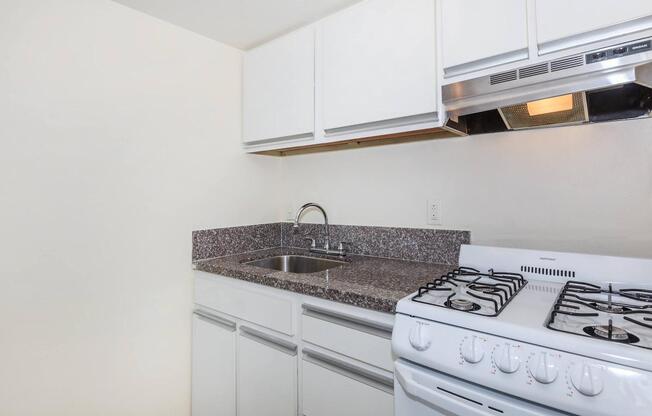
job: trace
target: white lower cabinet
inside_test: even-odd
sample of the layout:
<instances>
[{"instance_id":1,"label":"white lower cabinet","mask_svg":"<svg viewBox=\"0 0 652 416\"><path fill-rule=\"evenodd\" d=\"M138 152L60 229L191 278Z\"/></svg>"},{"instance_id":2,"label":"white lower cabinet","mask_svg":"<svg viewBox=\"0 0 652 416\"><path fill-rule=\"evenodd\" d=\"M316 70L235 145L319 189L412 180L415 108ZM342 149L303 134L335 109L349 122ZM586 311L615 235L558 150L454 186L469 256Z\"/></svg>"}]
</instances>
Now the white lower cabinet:
<instances>
[{"instance_id":1,"label":"white lower cabinet","mask_svg":"<svg viewBox=\"0 0 652 416\"><path fill-rule=\"evenodd\" d=\"M285 416L297 414L297 347L291 344L264 333L241 327L238 344L238 416Z\"/></svg>"},{"instance_id":2,"label":"white lower cabinet","mask_svg":"<svg viewBox=\"0 0 652 416\"><path fill-rule=\"evenodd\" d=\"M236 342L235 323L197 311L193 317L192 366L192 416L236 416L236 367L235 363L236 351Z\"/></svg>"},{"instance_id":3,"label":"white lower cabinet","mask_svg":"<svg viewBox=\"0 0 652 416\"><path fill-rule=\"evenodd\" d=\"M328 359L322 360L325 356L317 359L308 353L302 362L303 370L303 416L393 416L393 395L390 387L373 375L353 366L348 365L344 362L332 362Z\"/></svg>"},{"instance_id":4,"label":"white lower cabinet","mask_svg":"<svg viewBox=\"0 0 652 416\"><path fill-rule=\"evenodd\" d=\"M393 414L393 363L390 340L394 319L393 315L364 309L239 280L197 271L195 275L195 298L196 310L193 316L192 416L389 416Z\"/></svg>"}]
</instances>

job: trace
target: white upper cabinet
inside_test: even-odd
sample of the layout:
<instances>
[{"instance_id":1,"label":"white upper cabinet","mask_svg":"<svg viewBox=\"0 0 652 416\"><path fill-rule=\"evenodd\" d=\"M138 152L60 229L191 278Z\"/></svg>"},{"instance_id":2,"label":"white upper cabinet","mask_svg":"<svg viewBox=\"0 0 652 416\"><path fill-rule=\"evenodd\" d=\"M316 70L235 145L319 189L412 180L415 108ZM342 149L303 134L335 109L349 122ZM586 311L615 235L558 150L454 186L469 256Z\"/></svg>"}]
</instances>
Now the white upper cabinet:
<instances>
[{"instance_id":1,"label":"white upper cabinet","mask_svg":"<svg viewBox=\"0 0 652 416\"><path fill-rule=\"evenodd\" d=\"M549 53L652 28L652 0L627 0L623 1L609 0L536 0L536 16L537 38L540 54Z\"/></svg>"},{"instance_id":2,"label":"white upper cabinet","mask_svg":"<svg viewBox=\"0 0 652 416\"><path fill-rule=\"evenodd\" d=\"M441 36L442 58L445 78L479 70L528 58L527 0L441 0Z\"/></svg>"},{"instance_id":3,"label":"white upper cabinet","mask_svg":"<svg viewBox=\"0 0 652 416\"><path fill-rule=\"evenodd\" d=\"M396 127L437 121L437 99L438 95L435 48L435 0L366 0L323 20L321 38L318 38L318 68L321 72L322 116L321 124L327 136L341 136L353 132L361 138Z\"/></svg>"},{"instance_id":4,"label":"white upper cabinet","mask_svg":"<svg viewBox=\"0 0 652 416\"><path fill-rule=\"evenodd\" d=\"M451 83L523 66L536 64L586 48L599 47L611 42L625 42L652 34L652 0L405 0L364 0L314 23L244 53L243 64L243 141L247 152L262 152L358 141L396 135L442 132L450 135L455 134L445 127L439 82Z\"/></svg>"},{"instance_id":5,"label":"white upper cabinet","mask_svg":"<svg viewBox=\"0 0 652 416\"><path fill-rule=\"evenodd\" d=\"M246 52L243 61L243 141L247 144L274 141L312 139L314 130L314 25L296 31Z\"/></svg>"}]
</instances>

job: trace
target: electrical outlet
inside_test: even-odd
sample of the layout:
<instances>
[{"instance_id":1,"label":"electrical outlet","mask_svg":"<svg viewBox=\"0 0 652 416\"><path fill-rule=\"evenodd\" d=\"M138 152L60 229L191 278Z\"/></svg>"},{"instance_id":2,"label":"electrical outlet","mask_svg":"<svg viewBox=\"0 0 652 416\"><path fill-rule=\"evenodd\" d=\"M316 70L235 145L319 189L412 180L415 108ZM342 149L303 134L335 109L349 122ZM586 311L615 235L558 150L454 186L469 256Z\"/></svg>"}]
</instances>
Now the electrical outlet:
<instances>
[{"instance_id":1,"label":"electrical outlet","mask_svg":"<svg viewBox=\"0 0 652 416\"><path fill-rule=\"evenodd\" d=\"M435 199L429 199L427 202L427 223L431 225L442 225L442 205L440 201Z\"/></svg>"}]
</instances>

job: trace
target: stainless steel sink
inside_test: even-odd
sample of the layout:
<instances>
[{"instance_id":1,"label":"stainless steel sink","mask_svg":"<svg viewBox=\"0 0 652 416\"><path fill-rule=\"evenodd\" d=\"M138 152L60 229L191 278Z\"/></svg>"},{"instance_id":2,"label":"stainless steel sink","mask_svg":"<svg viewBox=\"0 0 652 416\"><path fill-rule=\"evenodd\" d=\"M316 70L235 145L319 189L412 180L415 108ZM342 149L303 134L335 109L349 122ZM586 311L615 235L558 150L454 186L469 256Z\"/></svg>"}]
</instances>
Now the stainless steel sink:
<instances>
[{"instance_id":1,"label":"stainless steel sink","mask_svg":"<svg viewBox=\"0 0 652 416\"><path fill-rule=\"evenodd\" d=\"M314 273L330 269L344 265L346 262L320 258L295 255L284 255L260 259L252 261L246 262L244 264L280 271L294 273Z\"/></svg>"}]
</instances>

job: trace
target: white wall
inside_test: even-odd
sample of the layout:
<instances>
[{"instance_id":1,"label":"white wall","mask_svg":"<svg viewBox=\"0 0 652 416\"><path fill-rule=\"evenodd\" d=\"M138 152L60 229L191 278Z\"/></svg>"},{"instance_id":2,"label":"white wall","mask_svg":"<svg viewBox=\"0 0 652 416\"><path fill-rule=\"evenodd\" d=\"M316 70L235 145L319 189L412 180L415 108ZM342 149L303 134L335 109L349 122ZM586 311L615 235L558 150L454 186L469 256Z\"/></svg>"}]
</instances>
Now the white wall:
<instances>
[{"instance_id":1,"label":"white wall","mask_svg":"<svg viewBox=\"0 0 652 416\"><path fill-rule=\"evenodd\" d=\"M443 203L443 228L471 230L473 243L513 247L574 251L590 253L652 257L652 119L582 126L504 133L290 157L283 159L283 168L289 196L285 211L292 210L306 201L315 200L324 204L332 223L346 224L426 227L426 200L432 196ZM307 220L320 221L313 216Z\"/></svg>"},{"instance_id":2,"label":"white wall","mask_svg":"<svg viewBox=\"0 0 652 416\"><path fill-rule=\"evenodd\" d=\"M244 155L240 148L240 52L106 0L2 0L0 14L0 416L31 415L189 415L190 382L191 229L273 221L278 218L276 189L279 159Z\"/></svg>"}]
</instances>

